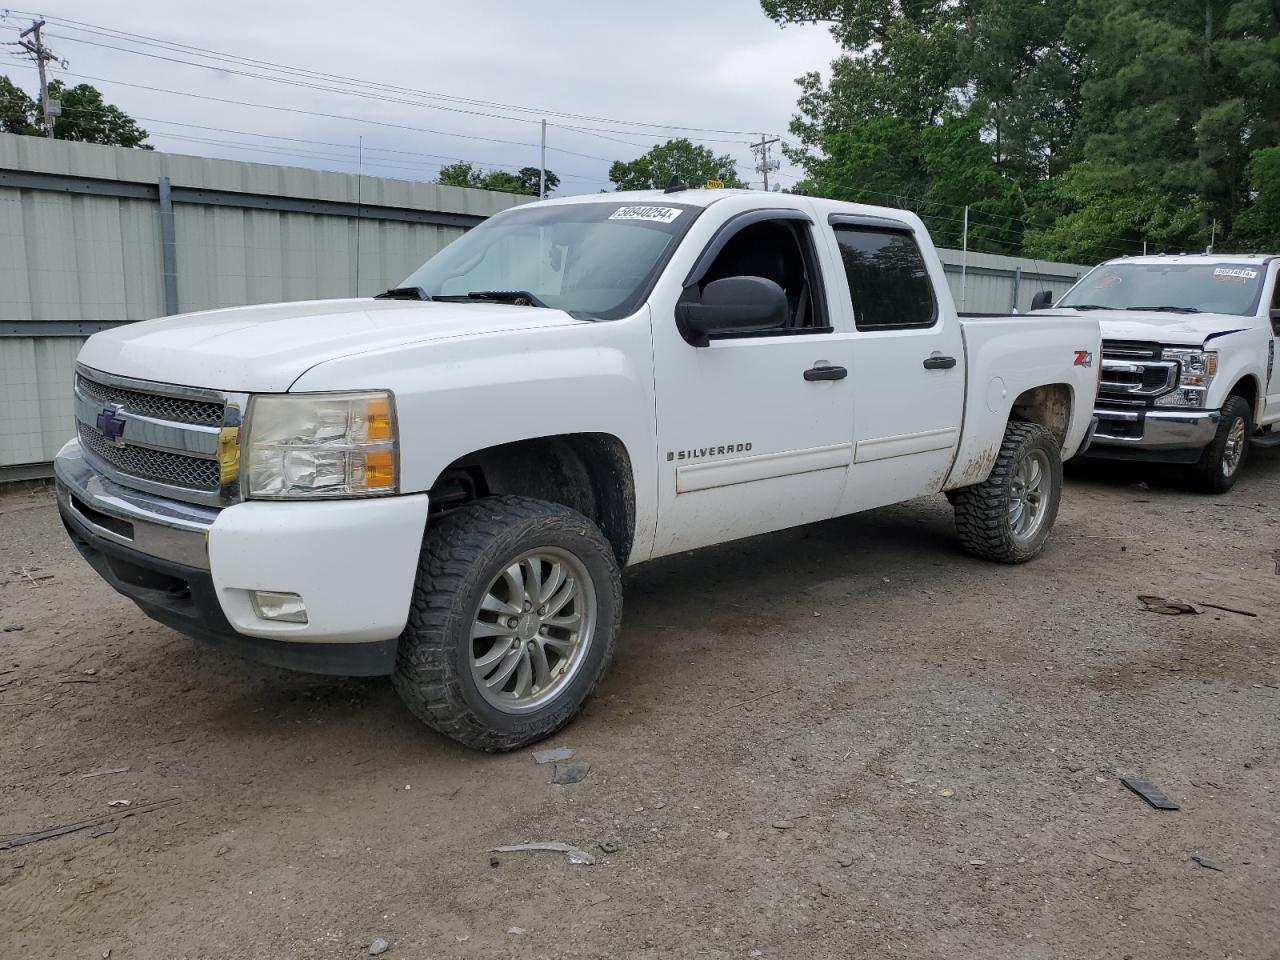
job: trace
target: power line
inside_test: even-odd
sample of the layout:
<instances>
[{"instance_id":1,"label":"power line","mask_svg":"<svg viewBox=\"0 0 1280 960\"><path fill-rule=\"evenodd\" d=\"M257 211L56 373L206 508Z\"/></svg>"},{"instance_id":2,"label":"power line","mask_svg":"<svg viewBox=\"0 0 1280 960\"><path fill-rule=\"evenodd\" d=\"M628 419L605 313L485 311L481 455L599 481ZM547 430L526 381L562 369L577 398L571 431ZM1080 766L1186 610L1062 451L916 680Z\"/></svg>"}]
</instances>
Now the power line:
<instances>
[{"instance_id":1,"label":"power line","mask_svg":"<svg viewBox=\"0 0 1280 960\"><path fill-rule=\"evenodd\" d=\"M133 44L156 47L171 52L179 52L205 59L270 70L323 81L349 84L357 87L425 98L547 117L559 117L582 122L742 136L753 136L752 131L737 130L606 117L453 95L367 80L252 58L107 27L67 18L49 17L50 22L63 28ZM104 47L134 54L211 69L225 68L179 60L127 47L118 47L78 37L63 36L69 41ZM259 78L306 85L276 77L254 75ZM500 117L500 119L521 120L526 118Z\"/></svg>"}]
</instances>

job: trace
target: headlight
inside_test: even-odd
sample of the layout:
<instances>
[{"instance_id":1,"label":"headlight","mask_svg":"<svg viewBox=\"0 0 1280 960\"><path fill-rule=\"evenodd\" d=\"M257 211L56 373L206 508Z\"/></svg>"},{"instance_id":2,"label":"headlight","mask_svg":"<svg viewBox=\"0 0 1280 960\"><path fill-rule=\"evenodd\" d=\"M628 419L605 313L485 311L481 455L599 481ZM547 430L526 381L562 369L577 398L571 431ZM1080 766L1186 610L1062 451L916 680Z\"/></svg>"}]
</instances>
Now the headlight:
<instances>
[{"instance_id":1,"label":"headlight","mask_svg":"<svg viewBox=\"0 0 1280 960\"><path fill-rule=\"evenodd\" d=\"M1156 406L1190 407L1201 408L1205 406L1207 391L1217 368L1218 356L1216 352L1195 349L1165 348L1162 352L1163 359L1179 361L1179 374L1178 388L1155 399Z\"/></svg>"},{"instance_id":2,"label":"headlight","mask_svg":"<svg viewBox=\"0 0 1280 960\"><path fill-rule=\"evenodd\" d=\"M247 497L265 499L353 497L396 493L398 478L397 445L393 398L389 391L374 392L253 396L248 409L242 489Z\"/></svg>"}]
</instances>

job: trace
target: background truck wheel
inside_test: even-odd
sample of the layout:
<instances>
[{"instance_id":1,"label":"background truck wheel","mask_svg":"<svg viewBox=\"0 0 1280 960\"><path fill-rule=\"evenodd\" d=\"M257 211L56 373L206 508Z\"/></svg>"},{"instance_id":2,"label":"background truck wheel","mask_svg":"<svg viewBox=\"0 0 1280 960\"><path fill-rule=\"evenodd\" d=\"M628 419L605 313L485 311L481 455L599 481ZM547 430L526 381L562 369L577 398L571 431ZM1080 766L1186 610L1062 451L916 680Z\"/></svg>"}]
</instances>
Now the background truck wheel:
<instances>
[{"instance_id":1,"label":"background truck wheel","mask_svg":"<svg viewBox=\"0 0 1280 960\"><path fill-rule=\"evenodd\" d=\"M1056 517L1063 483L1061 454L1052 435L1044 426L1012 420L1007 427L994 468L984 482L954 491L955 518L961 544L969 552L983 558L1005 563L1022 563L1034 557L1042 550Z\"/></svg>"},{"instance_id":2,"label":"background truck wheel","mask_svg":"<svg viewBox=\"0 0 1280 960\"><path fill-rule=\"evenodd\" d=\"M400 638L393 683L409 710L434 729L468 746L490 752L515 749L551 735L570 721L595 689L610 660L621 617L621 576L611 547L597 527L583 515L560 505L521 497L498 497L476 500L429 525L420 559L408 622Z\"/></svg>"},{"instance_id":3,"label":"background truck wheel","mask_svg":"<svg viewBox=\"0 0 1280 960\"><path fill-rule=\"evenodd\" d=\"M1214 438L1205 449L1197 463L1188 469L1188 483L1196 491L1213 494L1225 493L1233 486L1248 455L1253 428L1251 409L1245 399L1232 395L1223 406L1218 429Z\"/></svg>"}]
</instances>

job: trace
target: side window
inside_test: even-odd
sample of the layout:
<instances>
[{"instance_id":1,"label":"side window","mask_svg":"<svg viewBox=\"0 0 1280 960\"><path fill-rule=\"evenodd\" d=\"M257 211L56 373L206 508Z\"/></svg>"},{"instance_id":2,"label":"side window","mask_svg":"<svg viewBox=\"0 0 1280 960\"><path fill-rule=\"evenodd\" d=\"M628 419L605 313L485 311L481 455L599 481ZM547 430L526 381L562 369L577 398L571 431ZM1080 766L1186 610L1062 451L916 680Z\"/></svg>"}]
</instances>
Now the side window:
<instances>
[{"instance_id":1,"label":"side window","mask_svg":"<svg viewBox=\"0 0 1280 960\"><path fill-rule=\"evenodd\" d=\"M815 256L810 226L806 222L790 219L761 220L745 226L730 238L697 282L698 293L709 283L727 277L754 276L773 280L785 291L790 309L789 323L782 331L766 331L769 335L779 332L830 332Z\"/></svg>"},{"instance_id":2,"label":"side window","mask_svg":"<svg viewBox=\"0 0 1280 960\"><path fill-rule=\"evenodd\" d=\"M835 225L834 229L843 262L857 330L930 327L937 321L937 307L932 286L922 253L909 232L864 227Z\"/></svg>"},{"instance_id":3,"label":"side window","mask_svg":"<svg viewBox=\"0 0 1280 960\"><path fill-rule=\"evenodd\" d=\"M1274 280L1274 287L1270 313L1273 332L1276 337L1280 337L1280 270L1277 270Z\"/></svg>"}]
</instances>

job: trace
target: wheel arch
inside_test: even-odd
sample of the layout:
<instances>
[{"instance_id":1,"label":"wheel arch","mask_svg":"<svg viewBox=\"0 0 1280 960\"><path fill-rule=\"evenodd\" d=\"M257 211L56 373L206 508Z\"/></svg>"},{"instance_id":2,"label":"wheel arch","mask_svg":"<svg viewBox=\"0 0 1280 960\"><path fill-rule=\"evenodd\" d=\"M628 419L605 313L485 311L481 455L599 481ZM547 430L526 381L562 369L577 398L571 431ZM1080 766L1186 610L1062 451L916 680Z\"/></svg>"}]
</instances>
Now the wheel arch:
<instances>
[{"instance_id":1,"label":"wheel arch","mask_svg":"<svg viewBox=\"0 0 1280 960\"><path fill-rule=\"evenodd\" d=\"M625 565L634 545L636 516L635 478L631 458L623 441L609 433L570 433L509 442L474 451L452 461L434 480L430 489L431 512L439 515L481 496L519 495L561 504L578 511L596 523L612 547L620 567Z\"/></svg>"},{"instance_id":2,"label":"wheel arch","mask_svg":"<svg viewBox=\"0 0 1280 960\"><path fill-rule=\"evenodd\" d=\"M1053 383L1025 389L1015 400L1011 408L1010 419L1040 424L1051 432L1060 449L1065 446L1071 425L1074 408L1074 391L1071 385L1066 383Z\"/></svg>"},{"instance_id":3,"label":"wheel arch","mask_svg":"<svg viewBox=\"0 0 1280 960\"><path fill-rule=\"evenodd\" d=\"M1255 422L1257 418L1261 399L1261 388L1259 379L1252 373L1247 373L1239 377L1228 392L1227 396L1239 396L1250 406Z\"/></svg>"}]
</instances>

